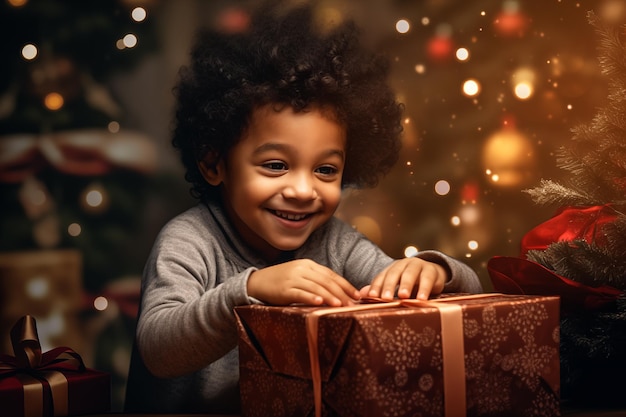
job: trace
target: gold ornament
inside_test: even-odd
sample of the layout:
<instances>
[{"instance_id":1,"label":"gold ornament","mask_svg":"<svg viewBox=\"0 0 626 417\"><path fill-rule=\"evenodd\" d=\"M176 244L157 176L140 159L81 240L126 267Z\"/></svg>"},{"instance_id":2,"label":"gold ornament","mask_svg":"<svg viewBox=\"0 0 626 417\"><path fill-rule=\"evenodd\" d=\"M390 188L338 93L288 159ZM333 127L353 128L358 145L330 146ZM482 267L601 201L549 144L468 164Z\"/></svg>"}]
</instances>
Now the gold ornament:
<instances>
[{"instance_id":1,"label":"gold ornament","mask_svg":"<svg viewBox=\"0 0 626 417\"><path fill-rule=\"evenodd\" d=\"M482 161L485 171L490 177L494 185L501 187L517 187L526 185L534 181L535 157L533 147L529 139L514 128L507 127L493 133L486 141L482 153Z\"/></svg>"}]
</instances>

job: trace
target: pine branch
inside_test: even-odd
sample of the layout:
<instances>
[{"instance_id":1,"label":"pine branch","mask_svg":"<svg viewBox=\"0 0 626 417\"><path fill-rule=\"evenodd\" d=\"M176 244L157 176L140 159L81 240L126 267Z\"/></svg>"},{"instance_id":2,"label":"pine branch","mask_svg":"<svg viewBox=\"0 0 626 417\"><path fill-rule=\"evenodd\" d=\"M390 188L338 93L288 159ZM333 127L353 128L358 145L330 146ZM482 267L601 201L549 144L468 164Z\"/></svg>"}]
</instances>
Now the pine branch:
<instances>
[{"instance_id":1,"label":"pine branch","mask_svg":"<svg viewBox=\"0 0 626 417\"><path fill-rule=\"evenodd\" d=\"M588 12L588 20L595 28L599 38L599 58L603 74L610 80L610 105L600 109L590 123L572 128L573 136L570 144L559 149L557 156L557 166L571 174L568 185L564 186L548 180L542 180L541 186L526 191L538 204L583 205L590 205L612 203L623 204L626 196L626 98L626 49L620 33L626 26L607 25L592 12Z\"/></svg>"},{"instance_id":2,"label":"pine branch","mask_svg":"<svg viewBox=\"0 0 626 417\"><path fill-rule=\"evenodd\" d=\"M563 147L557 151L557 163L560 168L568 171L572 174L570 178L571 187L578 190L583 190L593 204L602 204L610 202L622 203L626 194L626 144L612 138L608 140L595 141L590 140L574 142L569 148ZM586 135L590 131L585 127L579 127L576 131L578 135Z\"/></svg>"},{"instance_id":3,"label":"pine branch","mask_svg":"<svg viewBox=\"0 0 626 417\"><path fill-rule=\"evenodd\" d=\"M606 247L606 251L618 259L625 260L626 263L626 215L624 211L618 211L618 216L616 220L610 223L605 225L603 231L607 240ZM626 206L622 207L626 209Z\"/></svg>"},{"instance_id":4,"label":"pine branch","mask_svg":"<svg viewBox=\"0 0 626 417\"><path fill-rule=\"evenodd\" d=\"M590 244L583 240L561 241L550 244L545 251L529 251L527 256L529 260L539 263L558 274L586 285L594 287L602 285L608 285L626 291L626 258L618 258L606 249Z\"/></svg>"},{"instance_id":5,"label":"pine branch","mask_svg":"<svg viewBox=\"0 0 626 417\"><path fill-rule=\"evenodd\" d=\"M599 40L598 44L599 60L602 72L607 78L612 86L613 92L610 97L611 100L616 100L620 101L624 100L624 96L619 94L626 89L626 56L624 52L626 49L622 40L621 35L625 29L625 25L607 25L591 10L587 15L589 23L595 28Z\"/></svg>"},{"instance_id":6,"label":"pine branch","mask_svg":"<svg viewBox=\"0 0 626 417\"><path fill-rule=\"evenodd\" d=\"M591 205L596 203L592 197L582 192L564 186L551 180L541 179L540 186L522 191L529 194L535 203L542 205L552 205L565 206L570 205L574 206L583 205Z\"/></svg>"}]
</instances>

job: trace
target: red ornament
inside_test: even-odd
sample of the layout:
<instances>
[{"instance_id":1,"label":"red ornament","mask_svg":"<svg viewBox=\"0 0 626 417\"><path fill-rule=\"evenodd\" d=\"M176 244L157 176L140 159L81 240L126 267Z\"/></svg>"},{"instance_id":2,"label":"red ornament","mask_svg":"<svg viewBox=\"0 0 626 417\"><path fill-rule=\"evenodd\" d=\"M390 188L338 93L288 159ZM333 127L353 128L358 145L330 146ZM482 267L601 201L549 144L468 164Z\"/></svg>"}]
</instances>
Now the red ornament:
<instances>
[{"instance_id":1,"label":"red ornament","mask_svg":"<svg viewBox=\"0 0 626 417\"><path fill-rule=\"evenodd\" d=\"M430 39L427 44L427 54L430 59L435 62L445 62L451 59L453 55L453 44L452 39L448 36L443 36L439 35Z\"/></svg>"},{"instance_id":2,"label":"red ornament","mask_svg":"<svg viewBox=\"0 0 626 417\"><path fill-rule=\"evenodd\" d=\"M499 34L506 37L523 37L528 26L529 21L526 15L518 11L502 11L496 18L493 24L496 31Z\"/></svg>"},{"instance_id":3,"label":"red ornament","mask_svg":"<svg viewBox=\"0 0 626 417\"><path fill-rule=\"evenodd\" d=\"M461 195L463 201L466 202L475 203L478 199L479 194L480 190L478 184L474 182L469 182L464 184L462 188Z\"/></svg>"},{"instance_id":4,"label":"red ornament","mask_svg":"<svg viewBox=\"0 0 626 417\"><path fill-rule=\"evenodd\" d=\"M238 33L245 32L248 28L250 24L250 17L248 13L244 10L237 8L228 8L220 14L218 23L221 30L230 33Z\"/></svg>"}]
</instances>

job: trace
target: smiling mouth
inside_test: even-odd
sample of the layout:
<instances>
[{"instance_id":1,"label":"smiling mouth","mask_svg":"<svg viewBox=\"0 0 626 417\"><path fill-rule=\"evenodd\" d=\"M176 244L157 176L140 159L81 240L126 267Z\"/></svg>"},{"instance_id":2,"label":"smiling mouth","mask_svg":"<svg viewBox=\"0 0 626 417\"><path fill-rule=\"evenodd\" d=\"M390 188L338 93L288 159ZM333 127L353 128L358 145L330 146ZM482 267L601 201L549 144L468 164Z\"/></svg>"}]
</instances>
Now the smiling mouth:
<instances>
[{"instance_id":1,"label":"smiling mouth","mask_svg":"<svg viewBox=\"0 0 626 417\"><path fill-rule=\"evenodd\" d=\"M291 213L275 210L269 210L275 215L283 219L291 221L299 221L307 218L311 216L311 214L299 214Z\"/></svg>"}]
</instances>

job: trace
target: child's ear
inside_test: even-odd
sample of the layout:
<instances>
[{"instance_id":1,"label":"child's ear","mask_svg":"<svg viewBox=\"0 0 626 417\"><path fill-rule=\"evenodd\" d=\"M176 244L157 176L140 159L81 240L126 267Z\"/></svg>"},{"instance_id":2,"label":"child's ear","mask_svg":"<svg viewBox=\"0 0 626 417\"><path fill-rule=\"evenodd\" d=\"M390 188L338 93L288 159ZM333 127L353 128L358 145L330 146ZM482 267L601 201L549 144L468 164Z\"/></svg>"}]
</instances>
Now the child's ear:
<instances>
[{"instance_id":1,"label":"child's ear","mask_svg":"<svg viewBox=\"0 0 626 417\"><path fill-rule=\"evenodd\" d=\"M224 168L221 159L216 163L215 159L212 155L208 155L202 160L198 161L198 167L201 173L204 178L210 185L217 186L223 181L223 174Z\"/></svg>"}]
</instances>

